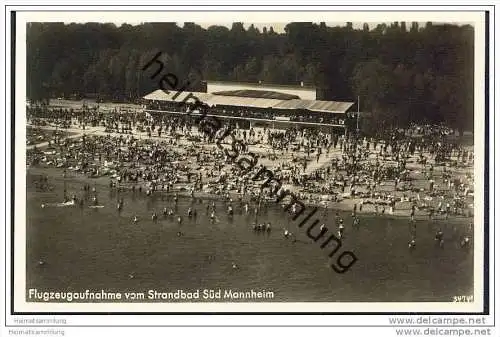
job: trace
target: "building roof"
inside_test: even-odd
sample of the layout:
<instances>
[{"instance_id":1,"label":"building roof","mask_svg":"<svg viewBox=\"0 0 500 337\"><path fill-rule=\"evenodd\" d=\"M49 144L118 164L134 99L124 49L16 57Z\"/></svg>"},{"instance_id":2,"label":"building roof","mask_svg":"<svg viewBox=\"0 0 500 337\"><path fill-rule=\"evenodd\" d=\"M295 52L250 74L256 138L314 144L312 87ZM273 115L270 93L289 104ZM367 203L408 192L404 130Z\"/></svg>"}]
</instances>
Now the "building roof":
<instances>
[{"instance_id":1,"label":"building roof","mask_svg":"<svg viewBox=\"0 0 500 337\"><path fill-rule=\"evenodd\" d=\"M204 103L208 98L214 95L200 92L182 92L179 94L175 91L166 91L159 89L143 97L144 99L149 100L167 101L174 102L181 102L187 98L190 94L189 102L193 102L195 96L197 98Z\"/></svg>"},{"instance_id":2,"label":"building roof","mask_svg":"<svg viewBox=\"0 0 500 337\"><path fill-rule=\"evenodd\" d=\"M355 103L351 102L322 101L320 100L306 100L294 99L292 100L283 101L278 104L274 106L274 108L285 109L305 109L313 111L324 112L345 112Z\"/></svg>"},{"instance_id":3,"label":"building roof","mask_svg":"<svg viewBox=\"0 0 500 337\"><path fill-rule=\"evenodd\" d=\"M303 109L320 112L339 113L344 113L355 103L351 102L324 101L293 99L285 100L266 98L260 98L233 96L219 95L197 92L183 92L178 95L173 91L167 92L159 89L143 97L147 100L153 100L175 102L181 102L189 97L188 102L194 102L195 97L202 102L210 106L220 105L229 106L233 106L250 107L267 109L271 108L276 109Z\"/></svg>"},{"instance_id":4,"label":"building roof","mask_svg":"<svg viewBox=\"0 0 500 337\"><path fill-rule=\"evenodd\" d=\"M198 98L210 106L218 105L233 106L247 107L262 108L272 108L282 100L263 98L242 97L236 96L229 96L213 95L209 98L204 100Z\"/></svg>"},{"instance_id":5,"label":"building roof","mask_svg":"<svg viewBox=\"0 0 500 337\"><path fill-rule=\"evenodd\" d=\"M267 90L242 89L244 90L234 90L226 91L212 92L213 95L234 96L242 97L263 98L283 100L300 99L300 97L296 95L287 94L285 93Z\"/></svg>"}]
</instances>

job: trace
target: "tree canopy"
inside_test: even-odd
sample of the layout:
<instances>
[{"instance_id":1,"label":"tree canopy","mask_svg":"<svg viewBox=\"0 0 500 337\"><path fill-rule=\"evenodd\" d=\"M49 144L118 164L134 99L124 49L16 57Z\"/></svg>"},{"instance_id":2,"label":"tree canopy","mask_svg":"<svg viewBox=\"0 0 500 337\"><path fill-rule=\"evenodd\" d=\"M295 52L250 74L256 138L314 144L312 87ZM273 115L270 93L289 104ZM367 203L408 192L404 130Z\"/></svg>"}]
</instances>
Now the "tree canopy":
<instances>
[{"instance_id":1,"label":"tree canopy","mask_svg":"<svg viewBox=\"0 0 500 337\"><path fill-rule=\"evenodd\" d=\"M352 23L331 28L323 23L294 22L287 25L283 34L276 33L272 27L265 27L261 31L251 24L246 30L242 23L235 22L230 29L224 26L212 26L205 29L194 23L186 23L181 27L174 23L145 23L133 26L96 23L74 24L32 22L27 24L27 98L34 100L58 96L68 97L89 95L118 100L134 100L157 88L157 84L140 70L160 50L167 70L176 75L180 81L194 83L203 80L258 82L273 84L313 85L318 88L319 99L356 101L359 95L362 110L381 116L394 125L404 126L411 122L443 122L460 130L473 128L473 101L474 29L468 25L435 24L429 23L421 27L416 23L395 22L371 27L365 23L362 29L354 29Z\"/></svg>"}]
</instances>

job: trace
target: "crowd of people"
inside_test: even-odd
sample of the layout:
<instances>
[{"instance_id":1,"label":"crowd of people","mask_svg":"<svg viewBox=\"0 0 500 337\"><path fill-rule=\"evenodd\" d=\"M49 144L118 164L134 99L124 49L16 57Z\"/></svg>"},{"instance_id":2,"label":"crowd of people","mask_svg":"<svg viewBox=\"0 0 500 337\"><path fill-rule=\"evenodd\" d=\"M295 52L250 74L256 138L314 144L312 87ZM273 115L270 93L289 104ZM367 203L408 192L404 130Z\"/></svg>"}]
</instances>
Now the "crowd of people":
<instances>
[{"instance_id":1,"label":"crowd of people","mask_svg":"<svg viewBox=\"0 0 500 337\"><path fill-rule=\"evenodd\" d=\"M67 137L68 133L61 130L47 130L43 129L38 126L32 127L27 127L26 134L26 145L34 145L39 144L45 142L57 141L63 139Z\"/></svg>"},{"instance_id":2,"label":"crowd of people","mask_svg":"<svg viewBox=\"0 0 500 337\"><path fill-rule=\"evenodd\" d=\"M438 126L414 126L405 130L387 130L378 138L322 131L316 128L293 127L283 130L268 128L243 128L233 122L233 136L243 144L241 155L253 153L260 163L253 171L243 175L214 143L212 138L200 131L194 117L156 113L122 113L115 111L104 113L95 108L84 107L78 110L52 109L45 106L28 109L28 124L52 126L64 125L68 128L101 130L103 134L88 134L72 139L56 136L47 148L33 148L28 150L27 157L28 165L58 167L91 177L109 177L110 187L135 190L150 195L161 192L218 195L225 200L232 201L238 199L247 212L253 207L258 211L267 200L272 199L271 190L262 189L262 182L251 179L264 164L286 188L292 189L304 203L344 208L352 210L353 222L359 224L358 212L367 212L407 216L411 224L419 217L447 219L451 216L468 218L472 221L474 184L472 172L474 157L472 150L461 145L448 136L448 129ZM255 223L253 229L267 231L268 227ZM412 233L409 247L415 247L415 237ZM233 211L230 202L227 211Z\"/></svg>"},{"instance_id":3,"label":"crowd of people","mask_svg":"<svg viewBox=\"0 0 500 337\"><path fill-rule=\"evenodd\" d=\"M311 113L310 111L306 111L298 112L294 110L287 110L267 109L243 107L217 106L210 107L210 114L218 116L224 116L243 119L248 118L271 120L278 120L283 119L295 122L320 123L338 125L344 125L344 118L337 114L322 112ZM145 107L148 111L157 111L182 113L186 113L190 111L190 104L181 102L157 101L148 101Z\"/></svg>"}]
</instances>

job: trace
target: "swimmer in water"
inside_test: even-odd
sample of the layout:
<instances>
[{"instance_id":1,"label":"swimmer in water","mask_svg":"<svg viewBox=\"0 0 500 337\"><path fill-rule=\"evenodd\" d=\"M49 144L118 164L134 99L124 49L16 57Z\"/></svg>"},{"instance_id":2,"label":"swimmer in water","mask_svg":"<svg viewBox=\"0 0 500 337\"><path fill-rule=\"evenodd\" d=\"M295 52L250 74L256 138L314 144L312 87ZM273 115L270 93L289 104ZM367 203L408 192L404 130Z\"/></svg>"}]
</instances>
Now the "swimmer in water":
<instances>
[{"instance_id":1,"label":"swimmer in water","mask_svg":"<svg viewBox=\"0 0 500 337\"><path fill-rule=\"evenodd\" d=\"M461 245L462 248L468 248L470 245L471 241L469 236L465 236L461 241L460 245Z\"/></svg>"},{"instance_id":2,"label":"swimmer in water","mask_svg":"<svg viewBox=\"0 0 500 337\"><path fill-rule=\"evenodd\" d=\"M342 238L344 233L344 229L345 229L343 224L342 222L339 224L338 231L339 238Z\"/></svg>"},{"instance_id":3,"label":"swimmer in water","mask_svg":"<svg viewBox=\"0 0 500 337\"><path fill-rule=\"evenodd\" d=\"M42 203L41 206L41 208L45 208L45 204Z\"/></svg>"},{"instance_id":4,"label":"swimmer in water","mask_svg":"<svg viewBox=\"0 0 500 337\"><path fill-rule=\"evenodd\" d=\"M443 233L441 229L440 229L436 232L435 239L435 240L439 242L443 240Z\"/></svg>"},{"instance_id":5,"label":"swimmer in water","mask_svg":"<svg viewBox=\"0 0 500 337\"><path fill-rule=\"evenodd\" d=\"M286 229L285 228L283 235L284 233L284 237L287 239L293 235L293 234Z\"/></svg>"},{"instance_id":6,"label":"swimmer in water","mask_svg":"<svg viewBox=\"0 0 500 337\"><path fill-rule=\"evenodd\" d=\"M416 245L416 242L414 238L412 238L408 245L408 248L411 250L415 249Z\"/></svg>"},{"instance_id":7,"label":"swimmer in water","mask_svg":"<svg viewBox=\"0 0 500 337\"><path fill-rule=\"evenodd\" d=\"M238 269L238 265L237 267L236 263L233 262L232 265L232 269Z\"/></svg>"},{"instance_id":8,"label":"swimmer in water","mask_svg":"<svg viewBox=\"0 0 500 337\"><path fill-rule=\"evenodd\" d=\"M135 223L139 222L138 221L138 218L135 214L133 221Z\"/></svg>"},{"instance_id":9,"label":"swimmer in water","mask_svg":"<svg viewBox=\"0 0 500 337\"><path fill-rule=\"evenodd\" d=\"M339 233L340 232L344 233L343 232L345 227L344 226L344 220L342 218L338 217L338 222L337 220L338 226Z\"/></svg>"},{"instance_id":10,"label":"swimmer in water","mask_svg":"<svg viewBox=\"0 0 500 337\"><path fill-rule=\"evenodd\" d=\"M353 226L354 228L358 228L359 226L360 221L358 217L356 216L354 216L353 221Z\"/></svg>"},{"instance_id":11,"label":"swimmer in water","mask_svg":"<svg viewBox=\"0 0 500 337\"><path fill-rule=\"evenodd\" d=\"M438 230L437 234L436 232L435 240L437 244L440 248L443 248L444 246L443 232L440 230Z\"/></svg>"},{"instance_id":12,"label":"swimmer in water","mask_svg":"<svg viewBox=\"0 0 500 337\"><path fill-rule=\"evenodd\" d=\"M335 217L335 222L337 225L340 221L340 216L338 212L336 212Z\"/></svg>"},{"instance_id":13,"label":"swimmer in water","mask_svg":"<svg viewBox=\"0 0 500 337\"><path fill-rule=\"evenodd\" d=\"M409 225L409 229L410 233L416 233L416 222L410 222Z\"/></svg>"}]
</instances>

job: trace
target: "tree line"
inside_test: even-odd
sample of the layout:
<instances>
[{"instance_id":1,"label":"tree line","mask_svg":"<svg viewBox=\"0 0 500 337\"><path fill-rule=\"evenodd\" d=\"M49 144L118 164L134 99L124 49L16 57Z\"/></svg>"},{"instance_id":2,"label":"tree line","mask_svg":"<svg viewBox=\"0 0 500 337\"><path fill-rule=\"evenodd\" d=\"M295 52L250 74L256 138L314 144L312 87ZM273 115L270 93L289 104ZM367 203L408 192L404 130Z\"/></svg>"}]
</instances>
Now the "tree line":
<instances>
[{"instance_id":1,"label":"tree line","mask_svg":"<svg viewBox=\"0 0 500 337\"><path fill-rule=\"evenodd\" d=\"M411 123L444 123L459 130L473 130L474 28L468 25L437 24L429 22L424 25L416 23L396 22L357 29L349 22L344 26L331 27L323 23L294 22L287 25L284 33L276 33L271 26L259 30L251 24L246 30L242 23L234 22L231 28L214 25L205 29L194 23L184 23L183 28L174 23L145 23L135 26L94 23L76 24L27 23L27 98L36 101L53 97L90 96L122 101L133 101L156 89L158 85L140 69L160 50L168 72L193 84L190 88L196 92L196 85L205 80L260 82L267 84L311 85L318 88L319 98L327 100L355 101L360 97L360 110L369 112L374 122L374 127L405 126Z\"/></svg>"}]
</instances>

